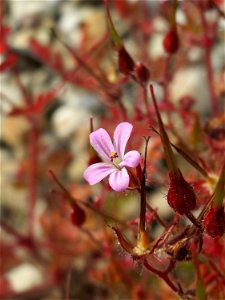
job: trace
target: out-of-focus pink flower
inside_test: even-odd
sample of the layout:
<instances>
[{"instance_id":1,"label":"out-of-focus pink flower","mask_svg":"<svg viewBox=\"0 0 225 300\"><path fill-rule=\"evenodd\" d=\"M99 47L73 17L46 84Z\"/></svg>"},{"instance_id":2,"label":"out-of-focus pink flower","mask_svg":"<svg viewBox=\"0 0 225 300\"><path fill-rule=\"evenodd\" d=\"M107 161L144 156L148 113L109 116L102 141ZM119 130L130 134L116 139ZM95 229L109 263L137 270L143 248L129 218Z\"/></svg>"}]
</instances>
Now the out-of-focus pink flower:
<instances>
[{"instance_id":1,"label":"out-of-focus pink flower","mask_svg":"<svg viewBox=\"0 0 225 300\"><path fill-rule=\"evenodd\" d=\"M136 168L140 162L140 153L134 150L130 151L125 154L125 149L133 127L130 123L126 122L121 122L116 128L114 132L113 142L105 129L101 128L95 131L90 134L90 142L93 147L102 159L105 162L96 163L90 166L85 170L84 175L85 180L91 185L96 184L109 175L109 183L112 189L118 192L124 191L128 188L129 184L129 175L126 167Z\"/></svg>"}]
</instances>

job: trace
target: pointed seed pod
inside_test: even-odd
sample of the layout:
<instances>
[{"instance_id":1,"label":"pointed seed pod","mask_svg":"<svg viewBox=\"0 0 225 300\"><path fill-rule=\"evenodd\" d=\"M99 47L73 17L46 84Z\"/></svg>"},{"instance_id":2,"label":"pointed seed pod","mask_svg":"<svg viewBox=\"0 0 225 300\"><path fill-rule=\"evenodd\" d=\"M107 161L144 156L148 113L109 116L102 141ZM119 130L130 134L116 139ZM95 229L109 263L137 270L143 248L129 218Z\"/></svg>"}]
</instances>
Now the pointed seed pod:
<instances>
[{"instance_id":1,"label":"pointed seed pod","mask_svg":"<svg viewBox=\"0 0 225 300\"><path fill-rule=\"evenodd\" d=\"M150 73L148 69L145 65L141 63L137 63L135 67L135 70L137 77L142 84L146 84L149 80L150 76Z\"/></svg>"},{"instance_id":2,"label":"pointed seed pod","mask_svg":"<svg viewBox=\"0 0 225 300\"><path fill-rule=\"evenodd\" d=\"M134 67L135 65L133 60L129 54L123 46L118 50L118 63L120 72L126 75L129 75L134 69Z\"/></svg>"},{"instance_id":3,"label":"pointed seed pod","mask_svg":"<svg viewBox=\"0 0 225 300\"><path fill-rule=\"evenodd\" d=\"M174 175L174 173L170 171L169 173L170 181L170 185L167 196L167 200L169 205L177 212L182 215L183 214L187 214L196 207L196 196L194 191L191 185L184 179L182 174L178 168L177 171Z\"/></svg>"},{"instance_id":4,"label":"pointed seed pod","mask_svg":"<svg viewBox=\"0 0 225 300\"><path fill-rule=\"evenodd\" d=\"M79 227L80 226L84 223L86 219L86 215L84 210L77 205L75 202L72 207L72 210L70 215L70 219L72 224Z\"/></svg>"},{"instance_id":5,"label":"pointed seed pod","mask_svg":"<svg viewBox=\"0 0 225 300\"><path fill-rule=\"evenodd\" d=\"M211 237L215 237L222 236L225 232L225 214L223 206L222 206L219 208L216 207L212 205L211 206L207 212L206 213L203 220L203 226L209 236L210 235Z\"/></svg>"},{"instance_id":6,"label":"pointed seed pod","mask_svg":"<svg viewBox=\"0 0 225 300\"><path fill-rule=\"evenodd\" d=\"M172 28L166 35L164 38L163 43L164 50L169 54L173 54L178 50L179 46L179 39L176 28Z\"/></svg>"}]
</instances>

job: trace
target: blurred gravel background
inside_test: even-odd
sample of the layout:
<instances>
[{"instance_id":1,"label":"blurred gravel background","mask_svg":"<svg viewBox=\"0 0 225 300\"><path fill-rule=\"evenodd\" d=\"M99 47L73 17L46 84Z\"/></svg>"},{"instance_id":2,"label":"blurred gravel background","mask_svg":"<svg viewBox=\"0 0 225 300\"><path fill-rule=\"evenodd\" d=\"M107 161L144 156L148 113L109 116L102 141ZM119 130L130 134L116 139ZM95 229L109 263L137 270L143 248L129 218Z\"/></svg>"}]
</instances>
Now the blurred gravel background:
<instances>
[{"instance_id":1,"label":"blurred gravel background","mask_svg":"<svg viewBox=\"0 0 225 300\"><path fill-rule=\"evenodd\" d=\"M17 65L21 81L31 94L36 95L58 85L61 81L60 76L45 64L31 51L29 42L31 38L35 38L43 45L51 44L52 48L62 54L64 66L69 70L73 62L65 49L55 37L51 29L56 28L66 42L81 54L81 47L82 43L86 45L87 49L92 47L96 41L101 39L107 31L107 27L103 2L99 0L78 0L74 1L48 0L44 1L34 0L9 0L4 2L4 23L12 29L9 38L10 48L22 57ZM40 138L40 142L42 149L40 153L40 181L38 189L48 192L48 183L45 176L46 169L54 168L63 169L63 177L78 184L83 182L83 172L87 165L87 149L89 129L89 117L93 114L96 128L98 124L98 116L105 116L106 109L100 95L71 84L66 83L53 102L49 104L42 119L43 133ZM8 115L13 105L22 106L23 102L22 96L15 82L15 78L9 71L1 75L1 127L0 144L1 166L1 218L8 220L21 232L25 232L26 227L27 201L27 191L26 187L28 158L26 150L28 141L29 125L25 118L18 116L12 117ZM193 47L186 56L187 64L177 72L170 85L171 97L176 104L182 96L189 96L197 99L197 109L205 119L209 114L209 97L206 73L203 58L203 50L197 47ZM42 269L28 261L16 265L7 274L7 278L18 293L43 282L44 275ZM74 273L72 279L76 281L79 277L81 282L74 288L78 299L104 299L105 288L99 286L97 292L92 289L96 288L89 281L85 282L84 262L77 260L76 265L79 271L79 276ZM168 26L167 22L163 17L158 15L151 20L157 31L146 46L152 61L156 61L165 56L162 46L162 40ZM217 93L224 89L223 82L225 56L223 43L218 42L213 49L212 56L214 71L218 79ZM138 45L133 40L128 23L112 10L112 15L117 29L123 37L126 46L133 57L137 57ZM114 81L116 58L113 52L109 60L101 51L97 55L102 68L108 72L108 76ZM124 102L128 109L132 105L133 89L131 84L123 95ZM57 288L40 298L31 298L46 300L61 299L61 294ZM36 219L40 217L46 209L46 203L40 196L36 206ZM157 5L157 1L146 1L150 16L153 16ZM152 205L159 207L158 192L161 198L165 191L159 190L152 199ZM160 212L163 216L169 216L170 208L163 203ZM177 20L181 24L186 22L185 17L180 9ZM163 93L162 88L157 86L157 98L161 98ZM1 238L11 243L9 236L1 232ZM207 14L209 20L217 17L214 11ZM37 236L41 236L42 231L37 222L36 231ZM81 186L79 193L85 198L86 191ZM224 19L220 25L221 35L224 34ZM154 76L158 71L156 63L151 71ZM135 204L127 214L132 215L136 208ZM23 252L21 257L27 256Z\"/></svg>"}]
</instances>

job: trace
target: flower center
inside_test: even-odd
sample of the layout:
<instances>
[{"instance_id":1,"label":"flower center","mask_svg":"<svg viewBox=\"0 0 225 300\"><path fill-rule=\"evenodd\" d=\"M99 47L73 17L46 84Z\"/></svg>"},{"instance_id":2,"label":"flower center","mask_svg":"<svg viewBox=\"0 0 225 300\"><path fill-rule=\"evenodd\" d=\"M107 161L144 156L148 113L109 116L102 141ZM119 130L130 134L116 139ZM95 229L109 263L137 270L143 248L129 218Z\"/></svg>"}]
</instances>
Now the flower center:
<instances>
[{"instance_id":1,"label":"flower center","mask_svg":"<svg viewBox=\"0 0 225 300\"><path fill-rule=\"evenodd\" d=\"M121 170L121 166L120 168L119 164L121 162L119 158L117 153L113 151L110 153L110 157L111 161L116 168L120 170Z\"/></svg>"}]
</instances>

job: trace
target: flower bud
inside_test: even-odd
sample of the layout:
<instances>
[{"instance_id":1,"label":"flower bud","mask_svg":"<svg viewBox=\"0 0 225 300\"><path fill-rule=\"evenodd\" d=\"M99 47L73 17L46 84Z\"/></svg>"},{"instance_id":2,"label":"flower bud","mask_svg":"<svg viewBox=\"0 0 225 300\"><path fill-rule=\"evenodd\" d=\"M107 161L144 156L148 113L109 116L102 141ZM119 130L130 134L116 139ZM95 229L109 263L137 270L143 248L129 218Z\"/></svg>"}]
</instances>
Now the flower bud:
<instances>
[{"instance_id":1,"label":"flower bud","mask_svg":"<svg viewBox=\"0 0 225 300\"><path fill-rule=\"evenodd\" d=\"M118 59L119 69L123 74L127 75L133 71L135 65L133 60L129 54L124 47L120 47L122 48L119 48Z\"/></svg>"},{"instance_id":2,"label":"flower bud","mask_svg":"<svg viewBox=\"0 0 225 300\"><path fill-rule=\"evenodd\" d=\"M81 208L75 203L74 203L72 207L72 211L70 217L71 223L76 226L80 226L84 223L86 219L86 215L84 210Z\"/></svg>"},{"instance_id":3,"label":"flower bud","mask_svg":"<svg viewBox=\"0 0 225 300\"><path fill-rule=\"evenodd\" d=\"M150 75L150 73L148 69L144 64L140 63L138 63L137 65L136 63L135 70L137 77L141 83L145 84L149 81Z\"/></svg>"},{"instance_id":4,"label":"flower bud","mask_svg":"<svg viewBox=\"0 0 225 300\"><path fill-rule=\"evenodd\" d=\"M170 185L167 196L167 200L169 205L177 212L182 215L183 214L187 214L196 207L196 196L194 191L192 187L189 183L185 181L182 174L178 168L176 174L171 171L169 173L170 181Z\"/></svg>"},{"instance_id":5,"label":"flower bud","mask_svg":"<svg viewBox=\"0 0 225 300\"><path fill-rule=\"evenodd\" d=\"M225 230L225 215L223 206L219 207L221 208L214 207L212 204L211 206L207 212L206 213L203 220L203 226L207 233L209 235L212 237L222 236L224 234Z\"/></svg>"},{"instance_id":6,"label":"flower bud","mask_svg":"<svg viewBox=\"0 0 225 300\"><path fill-rule=\"evenodd\" d=\"M169 54L173 54L178 50L179 46L179 39L176 28L172 28L166 35L164 38L163 43L164 50Z\"/></svg>"}]
</instances>

